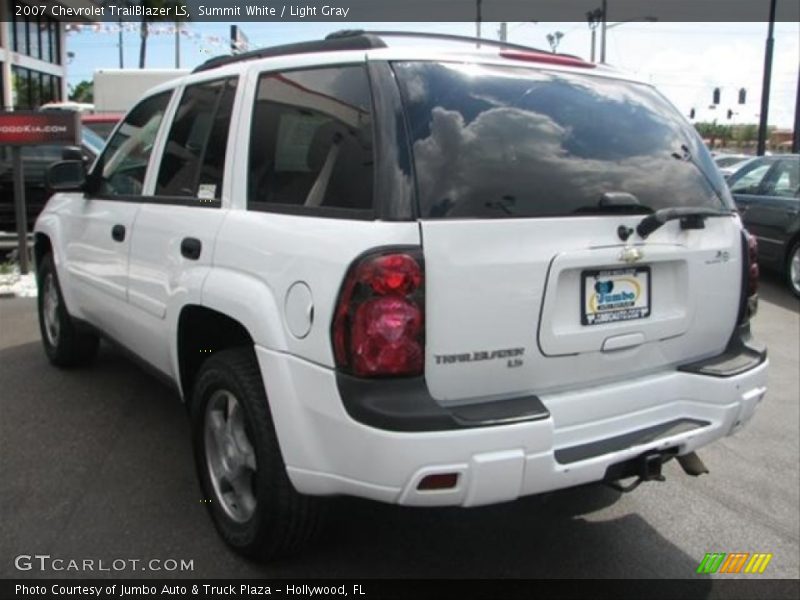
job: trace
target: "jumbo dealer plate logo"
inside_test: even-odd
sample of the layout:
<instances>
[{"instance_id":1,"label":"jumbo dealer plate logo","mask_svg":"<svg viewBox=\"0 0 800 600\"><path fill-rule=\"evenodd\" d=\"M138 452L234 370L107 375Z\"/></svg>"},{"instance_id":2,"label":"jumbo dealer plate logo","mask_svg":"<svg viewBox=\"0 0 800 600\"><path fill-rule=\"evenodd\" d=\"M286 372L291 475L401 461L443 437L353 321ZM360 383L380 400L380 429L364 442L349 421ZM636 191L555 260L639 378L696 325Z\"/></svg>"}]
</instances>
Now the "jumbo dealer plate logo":
<instances>
[{"instance_id":1,"label":"jumbo dealer plate logo","mask_svg":"<svg viewBox=\"0 0 800 600\"><path fill-rule=\"evenodd\" d=\"M595 283L594 288L595 293L591 296L590 303L590 312L595 313L608 310L633 307L642 293L640 284L634 278L623 278L615 280L599 280Z\"/></svg>"}]
</instances>

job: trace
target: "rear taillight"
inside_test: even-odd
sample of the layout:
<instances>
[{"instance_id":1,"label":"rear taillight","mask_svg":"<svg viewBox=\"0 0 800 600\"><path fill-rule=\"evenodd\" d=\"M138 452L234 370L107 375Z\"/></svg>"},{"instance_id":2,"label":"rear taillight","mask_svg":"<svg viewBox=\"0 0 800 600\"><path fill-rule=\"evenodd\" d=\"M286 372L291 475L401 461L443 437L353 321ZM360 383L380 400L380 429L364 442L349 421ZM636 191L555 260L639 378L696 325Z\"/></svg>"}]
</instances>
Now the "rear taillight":
<instances>
[{"instance_id":1,"label":"rear taillight","mask_svg":"<svg viewBox=\"0 0 800 600\"><path fill-rule=\"evenodd\" d=\"M742 284L740 306L738 322L740 325L748 322L751 317L756 314L758 302L758 289L759 279L758 250L757 241L755 237L746 231L743 231L743 255Z\"/></svg>"},{"instance_id":2,"label":"rear taillight","mask_svg":"<svg viewBox=\"0 0 800 600\"><path fill-rule=\"evenodd\" d=\"M351 265L340 292L332 328L332 338L337 368L361 377L422 375L424 362L424 271L421 253L417 250L382 250L362 257Z\"/></svg>"},{"instance_id":3,"label":"rear taillight","mask_svg":"<svg viewBox=\"0 0 800 600\"><path fill-rule=\"evenodd\" d=\"M748 268L748 296L753 296L757 294L759 282L758 245L756 237L748 233L746 234L747 242Z\"/></svg>"}]
</instances>

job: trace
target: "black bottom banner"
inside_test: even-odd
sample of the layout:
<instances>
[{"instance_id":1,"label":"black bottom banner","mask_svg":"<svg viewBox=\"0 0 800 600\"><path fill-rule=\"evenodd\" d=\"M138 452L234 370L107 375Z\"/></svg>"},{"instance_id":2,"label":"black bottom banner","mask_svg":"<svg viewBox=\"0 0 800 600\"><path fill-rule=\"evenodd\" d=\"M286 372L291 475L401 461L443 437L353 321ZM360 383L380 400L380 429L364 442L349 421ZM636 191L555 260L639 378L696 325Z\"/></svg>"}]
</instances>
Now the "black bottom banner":
<instances>
[{"instance_id":1,"label":"black bottom banner","mask_svg":"<svg viewBox=\"0 0 800 600\"><path fill-rule=\"evenodd\" d=\"M305 599L349 598L353 600L404 599L533 599L537 598L574 599L586 598L599 599L684 599L696 598L723 599L796 599L800 597L800 580L738 579L715 579L699 578L688 580L467 580L432 579L428 580L399 579L323 580L253 579L241 580L228 579L220 580L197 579L189 580L116 580L110 579L58 580L52 579L0 580L0 599L35 598L61 600L93 598L282 598Z\"/></svg>"}]
</instances>

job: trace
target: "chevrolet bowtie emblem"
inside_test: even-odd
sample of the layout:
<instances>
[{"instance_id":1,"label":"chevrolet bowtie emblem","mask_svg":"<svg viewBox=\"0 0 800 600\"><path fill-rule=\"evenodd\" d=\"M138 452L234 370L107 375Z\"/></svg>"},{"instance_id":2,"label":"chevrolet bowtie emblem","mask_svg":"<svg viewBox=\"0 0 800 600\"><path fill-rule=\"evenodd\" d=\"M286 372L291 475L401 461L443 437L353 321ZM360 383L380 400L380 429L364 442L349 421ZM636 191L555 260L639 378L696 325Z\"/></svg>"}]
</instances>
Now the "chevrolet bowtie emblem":
<instances>
[{"instance_id":1,"label":"chevrolet bowtie emblem","mask_svg":"<svg viewBox=\"0 0 800 600\"><path fill-rule=\"evenodd\" d=\"M643 256L643 252L637 248L629 246L626 246L620 253L619 259L627 263L633 263L639 261Z\"/></svg>"}]
</instances>

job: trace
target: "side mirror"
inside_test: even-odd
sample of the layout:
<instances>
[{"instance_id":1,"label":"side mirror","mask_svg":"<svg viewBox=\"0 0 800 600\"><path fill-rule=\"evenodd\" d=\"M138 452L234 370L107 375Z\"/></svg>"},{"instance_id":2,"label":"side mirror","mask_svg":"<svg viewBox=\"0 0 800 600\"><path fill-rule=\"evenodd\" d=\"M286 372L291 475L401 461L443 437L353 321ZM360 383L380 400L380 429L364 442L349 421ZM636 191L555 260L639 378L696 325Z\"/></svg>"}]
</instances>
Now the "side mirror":
<instances>
[{"instance_id":1,"label":"side mirror","mask_svg":"<svg viewBox=\"0 0 800 600\"><path fill-rule=\"evenodd\" d=\"M84 160L84 153L80 147L76 146L67 146L62 148L61 157L63 161L71 161Z\"/></svg>"},{"instance_id":2,"label":"side mirror","mask_svg":"<svg viewBox=\"0 0 800 600\"><path fill-rule=\"evenodd\" d=\"M48 189L54 192L83 191L85 186L87 177L85 164L82 157L78 160L67 160L54 163L47 169L46 176L46 182Z\"/></svg>"}]
</instances>

